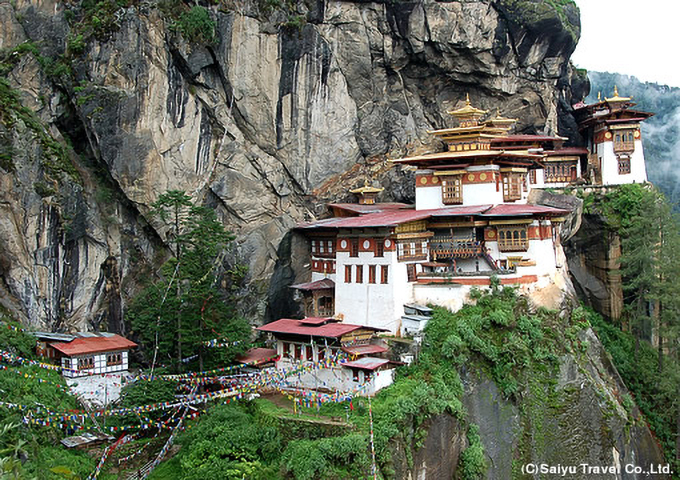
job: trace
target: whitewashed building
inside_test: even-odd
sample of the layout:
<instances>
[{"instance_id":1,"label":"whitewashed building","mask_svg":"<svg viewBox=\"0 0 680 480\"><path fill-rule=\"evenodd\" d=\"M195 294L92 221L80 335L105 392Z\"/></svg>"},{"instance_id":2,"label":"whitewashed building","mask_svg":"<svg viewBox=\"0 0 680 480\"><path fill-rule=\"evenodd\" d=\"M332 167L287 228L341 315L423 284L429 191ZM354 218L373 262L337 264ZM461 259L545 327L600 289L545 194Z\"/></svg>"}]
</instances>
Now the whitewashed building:
<instances>
[{"instance_id":1,"label":"whitewashed building","mask_svg":"<svg viewBox=\"0 0 680 480\"><path fill-rule=\"evenodd\" d=\"M119 335L105 332L96 333L82 332L71 334L55 334L44 332L34 332L38 340L38 353L59 363L63 369L63 375L67 377L78 377L127 371L129 363L129 350L137 346L137 344Z\"/></svg>"},{"instance_id":2,"label":"whitewashed building","mask_svg":"<svg viewBox=\"0 0 680 480\"><path fill-rule=\"evenodd\" d=\"M388 347L375 335L382 329L340 322L333 318L308 317L301 320L289 319L279 319L256 329L270 334L276 339L276 368L287 372L298 371L298 373L289 377L287 387L293 389L308 389L332 391L353 392L359 395L372 395L392 383L394 376L394 369L398 364L384 357ZM337 361L342 358L343 364Z\"/></svg>"}]
</instances>

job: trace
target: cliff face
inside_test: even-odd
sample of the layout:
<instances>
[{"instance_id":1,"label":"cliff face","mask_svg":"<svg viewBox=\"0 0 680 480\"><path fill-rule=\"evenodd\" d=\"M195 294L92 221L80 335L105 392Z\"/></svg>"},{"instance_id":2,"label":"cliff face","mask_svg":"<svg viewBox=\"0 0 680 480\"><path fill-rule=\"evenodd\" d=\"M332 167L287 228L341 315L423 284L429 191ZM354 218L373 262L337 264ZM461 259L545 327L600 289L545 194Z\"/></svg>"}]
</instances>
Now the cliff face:
<instances>
[{"instance_id":1,"label":"cliff face","mask_svg":"<svg viewBox=\"0 0 680 480\"><path fill-rule=\"evenodd\" d=\"M169 11L166 2L38 2L1 0L0 46L9 84L20 93L18 104L3 113L2 145L12 159L1 171L0 270L3 304L46 329L65 322L77 328L102 325L114 330L122 330L121 315L140 278L150 275L164 254L163 233L149 216L150 204L167 189L181 189L214 208L237 239L231 261L248 263L250 284L258 301L247 304L253 316L263 316L265 295L276 266L280 240L295 223L323 213L322 202L346 198L348 189L369 176L386 186L385 199L408 200L414 193L403 185L409 173L390 167L386 159L433 148L426 130L451 124L445 111L457 105L467 92L477 105L519 118L519 131L556 133L562 124L567 131L574 124L563 108L571 103L572 83L582 87L567 62L580 29L576 7L548 7L539 1L364 2L330 1L277 3L273 8L247 2L220 2L209 11L215 41L199 40L181 28L181 13ZM44 130L40 133L17 113L22 105L32 109ZM40 135L65 145L56 161ZM283 285L272 285L271 297Z\"/></svg>"}]
</instances>

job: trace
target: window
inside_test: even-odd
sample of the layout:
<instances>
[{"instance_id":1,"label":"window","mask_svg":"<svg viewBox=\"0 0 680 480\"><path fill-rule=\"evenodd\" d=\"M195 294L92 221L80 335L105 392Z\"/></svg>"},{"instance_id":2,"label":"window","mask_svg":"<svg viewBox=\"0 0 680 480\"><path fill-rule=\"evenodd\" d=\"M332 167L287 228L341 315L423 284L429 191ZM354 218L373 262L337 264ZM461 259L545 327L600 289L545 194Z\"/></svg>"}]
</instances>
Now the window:
<instances>
[{"instance_id":1,"label":"window","mask_svg":"<svg viewBox=\"0 0 680 480\"><path fill-rule=\"evenodd\" d=\"M301 360L302 358L302 345L296 344L294 344L294 358L297 360Z\"/></svg>"},{"instance_id":2,"label":"window","mask_svg":"<svg viewBox=\"0 0 680 480\"><path fill-rule=\"evenodd\" d=\"M322 347L319 347L318 350L318 360L321 361L325 358L326 354L326 348Z\"/></svg>"},{"instance_id":3,"label":"window","mask_svg":"<svg viewBox=\"0 0 680 480\"><path fill-rule=\"evenodd\" d=\"M94 358L92 357L84 357L82 358L78 358L78 369L81 370L94 368Z\"/></svg>"},{"instance_id":4,"label":"window","mask_svg":"<svg viewBox=\"0 0 680 480\"><path fill-rule=\"evenodd\" d=\"M374 284L376 283L376 269L377 271L376 265L369 265L369 283Z\"/></svg>"},{"instance_id":5,"label":"window","mask_svg":"<svg viewBox=\"0 0 680 480\"><path fill-rule=\"evenodd\" d=\"M399 260L425 260L427 257L427 242L420 239L417 239L411 242L400 242L397 246Z\"/></svg>"},{"instance_id":6,"label":"window","mask_svg":"<svg viewBox=\"0 0 680 480\"><path fill-rule=\"evenodd\" d=\"M384 255L384 240L379 238L374 240L375 247L375 251L374 253L376 257L383 257Z\"/></svg>"},{"instance_id":7,"label":"window","mask_svg":"<svg viewBox=\"0 0 680 480\"><path fill-rule=\"evenodd\" d=\"M284 357L288 355L291 351L292 353L292 349L289 343L287 342L283 342L282 345L282 352Z\"/></svg>"},{"instance_id":8,"label":"window","mask_svg":"<svg viewBox=\"0 0 680 480\"><path fill-rule=\"evenodd\" d=\"M559 162L557 163L546 163L545 168L545 183L553 183L566 182L576 180L576 162Z\"/></svg>"},{"instance_id":9,"label":"window","mask_svg":"<svg viewBox=\"0 0 680 480\"><path fill-rule=\"evenodd\" d=\"M358 238L354 238L350 240L350 256L353 257L358 257L359 249L359 240Z\"/></svg>"},{"instance_id":10,"label":"window","mask_svg":"<svg viewBox=\"0 0 680 480\"><path fill-rule=\"evenodd\" d=\"M356 283L363 283L363 266L361 265L356 265Z\"/></svg>"},{"instance_id":11,"label":"window","mask_svg":"<svg viewBox=\"0 0 680 480\"><path fill-rule=\"evenodd\" d=\"M629 174L631 173L631 169L630 158L628 157L620 156L622 157L618 157L618 174L620 175Z\"/></svg>"},{"instance_id":12,"label":"window","mask_svg":"<svg viewBox=\"0 0 680 480\"><path fill-rule=\"evenodd\" d=\"M111 354L107 354L107 366L117 365L121 365L122 363L122 354L120 353L113 353Z\"/></svg>"},{"instance_id":13,"label":"window","mask_svg":"<svg viewBox=\"0 0 680 480\"><path fill-rule=\"evenodd\" d=\"M530 170L529 173L529 178L530 184L536 184L536 170Z\"/></svg>"},{"instance_id":14,"label":"window","mask_svg":"<svg viewBox=\"0 0 680 480\"><path fill-rule=\"evenodd\" d=\"M67 358L65 358L64 361L64 368L69 369L71 369L71 360Z\"/></svg>"},{"instance_id":15,"label":"window","mask_svg":"<svg viewBox=\"0 0 680 480\"><path fill-rule=\"evenodd\" d=\"M360 381L359 376L359 370L357 369L352 369L353 375L353 382L358 382Z\"/></svg>"},{"instance_id":16,"label":"window","mask_svg":"<svg viewBox=\"0 0 680 480\"><path fill-rule=\"evenodd\" d=\"M444 204L462 204L462 188L461 175L456 176L449 176L443 177L442 184L442 200Z\"/></svg>"},{"instance_id":17,"label":"window","mask_svg":"<svg viewBox=\"0 0 680 480\"><path fill-rule=\"evenodd\" d=\"M382 265L381 268L381 284L387 284L388 282L388 265Z\"/></svg>"},{"instance_id":18,"label":"window","mask_svg":"<svg viewBox=\"0 0 680 480\"><path fill-rule=\"evenodd\" d=\"M498 227L498 243L500 251L526 251L528 248L527 227L524 225L517 225L519 226Z\"/></svg>"},{"instance_id":19,"label":"window","mask_svg":"<svg viewBox=\"0 0 680 480\"><path fill-rule=\"evenodd\" d=\"M415 264L408 264L407 267L407 280L408 282L412 282L416 281L416 271Z\"/></svg>"},{"instance_id":20,"label":"window","mask_svg":"<svg viewBox=\"0 0 680 480\"><path fill-rule=\"evenodd\" d=\"M306 345L305 348L305 357L307 361L313 361L313 350L311 345Z\"/></svg>"},{"instance_id":21,"label":"window","mask_svg":"<svg viewBox=\"0 0 680 480\"><path fill-rule=\"evenodd\" d=\"M320 316L332 316L334 308L334 302L333 297L329 296L323 296L318 299L318 310L317 314Z\"/></svg>"},{"instance_id":22,"label":"window","mask_svg":"<svg viewBox=\"0 0 680 480\"><path fill-rule=\"evenodd\" d=\"M523 179L524 175L520 173L504 173L502 178L503 182L503 193L504 201L512 201L521 199L521 195L523 186Z\"/></svg>"},{"instance_id":23,"label":"window","mask_svg":"<svg viewBox=\"0 0 680 480\"><path fill-rule=\"evenodd\" d=\"M346 265L345 268L345 283L352 283L352 266L350 265Z\"/></svg>"},{"instance_id":24,"label":"window","mask_svg":"<svg viewBox=\"0 0 680 480\"><path fill-rule=\"evenodd\" d=\"M623 130L618 132L614 136L614 142L613 146L614 152L632 152L634 149L634 135L632 130Z\"/></svg>"}]
</instances>

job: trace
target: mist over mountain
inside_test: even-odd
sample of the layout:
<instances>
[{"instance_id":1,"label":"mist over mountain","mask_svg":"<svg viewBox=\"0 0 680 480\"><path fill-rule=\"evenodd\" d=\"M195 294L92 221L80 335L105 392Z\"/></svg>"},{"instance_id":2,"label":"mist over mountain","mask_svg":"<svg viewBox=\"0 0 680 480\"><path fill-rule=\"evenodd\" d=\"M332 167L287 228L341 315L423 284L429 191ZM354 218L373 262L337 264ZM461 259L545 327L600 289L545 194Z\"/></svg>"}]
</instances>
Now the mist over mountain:
<instances>
[{"instance_id":1,"label":"mist over mountain","mask_svg":"<svg viewBox=\"0 0 680 480\"><path fill-rule=\"evenodd\" d=\"M611 96L615 85L618 86L620 95L633 97L638 109L656 114L643 123L643 143L649 180L660 188L677 208L680 203L680 172L675 168L680 157L680 88L666 86L654 83L642 82L635 77L616 73L588 71L591 84L591 91L585 102L590 103L597 101L598 92L601 92L602 97Z\"/></svg>"}]
</instances>

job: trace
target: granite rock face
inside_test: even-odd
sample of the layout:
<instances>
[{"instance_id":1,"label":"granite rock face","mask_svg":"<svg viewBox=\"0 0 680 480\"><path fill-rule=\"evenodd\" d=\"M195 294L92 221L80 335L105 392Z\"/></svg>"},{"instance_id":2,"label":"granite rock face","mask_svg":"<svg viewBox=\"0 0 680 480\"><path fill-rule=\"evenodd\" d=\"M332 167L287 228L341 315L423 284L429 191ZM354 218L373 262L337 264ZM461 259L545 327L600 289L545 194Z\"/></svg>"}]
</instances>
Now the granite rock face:
<instances>
[{"instance_id":1,"label":"granite rock face","mask_svg":"<svg viewBox=\"0 0 680 480\"><path fill-rule=\"evenodd\" d=\"M27 40L36 48L13 56L8 80L56 141L70 144L69 156L78 176L50 173L35 135L17 123L2 135L12 141L16 170L1 170L3 218L0 233L3 304L32 323L49 329L64 324L77 328L123 328L122 316L141 279L152 275L165 253L162 228L149 215L151 203L163 192L174 188L188 192L198 202L212 206L237 238L229 261L247 263L252 293L243 308L257 321L278 315L284 307L266 306L267 298L282 298L290 282L304 274L304 267L279 258L281 240L296 223L324 214L323 202L349 200L347 191L369 177L386 188L382 200L412 201L408 170L390 166L389 159L438 147L425 131L454 124L445 111L459 105L467 93L476 105L518 118L518 131L556 133L572 124L567 106L583 92L568 61L579 33L578 12L572 7L534 12L507 0L394 2L334 1L300 2L294 11L264 10L255 2L226 2L208 11L216 29L214 43L197 42L172 27L177 19L154 2L137 2L102 13L93 34L79 38L78 21L87 21L84 3L1 1L0 46L11 51ZM69 68L68 74L47 71L61 59ZM291 269L273 276L277 265Z\"/></svg>"}]
</instances>

